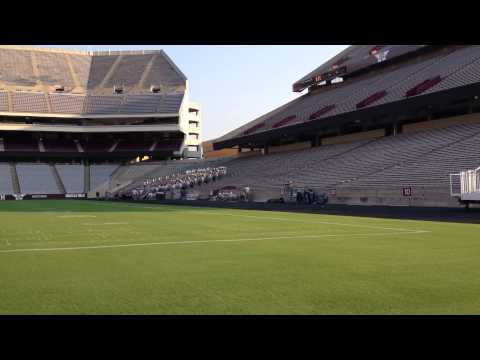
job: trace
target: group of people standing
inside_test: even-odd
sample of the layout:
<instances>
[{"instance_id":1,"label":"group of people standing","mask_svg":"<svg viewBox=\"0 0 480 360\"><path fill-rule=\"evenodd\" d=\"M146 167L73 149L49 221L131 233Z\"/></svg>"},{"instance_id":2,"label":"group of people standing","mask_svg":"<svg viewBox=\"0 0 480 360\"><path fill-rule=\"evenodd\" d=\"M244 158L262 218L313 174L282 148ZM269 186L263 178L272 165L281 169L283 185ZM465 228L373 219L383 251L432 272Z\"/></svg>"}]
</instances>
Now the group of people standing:
<instances>
[{"instance_id":1,"label":"group of people standing","mask_svg":"<svg viewBox=\"0 0 480 360\"><path fill-rule=\"evenodd\" d=\"M148 200L154 200L160 198L174 198L174 193L179 194L181 198L185 197L188 188L192 188L196 185L206 184L212 181L215 181L227 174L227 167L208 167L191 170L188 170L182 173L174 174L161 177L148 179L143 182L143 185L130 190L130 195L132 199L137 200L145 199Z\"/></svg>"}]
</instances>

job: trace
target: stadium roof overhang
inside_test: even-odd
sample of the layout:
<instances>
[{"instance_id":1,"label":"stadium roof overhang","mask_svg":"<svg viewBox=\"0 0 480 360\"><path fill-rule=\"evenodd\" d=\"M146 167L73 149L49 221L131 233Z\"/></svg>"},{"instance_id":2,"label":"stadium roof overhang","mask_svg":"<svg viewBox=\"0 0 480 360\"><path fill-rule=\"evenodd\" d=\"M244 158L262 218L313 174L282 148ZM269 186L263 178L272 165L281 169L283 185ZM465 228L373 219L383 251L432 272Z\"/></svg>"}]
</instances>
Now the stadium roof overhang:
<instances>
[{"instance_id":1,"label":"stadium roof overhang","mask_svg":"<svg viewBox=\"0 0 480 360\"><path fill-rule=\"evenodd\" d=\"M402 61L407 58L418 55L421 53L430 51L442 46L434 45L376 45L385 48L381 52L386 48L387 54L393 50L394 55L382 60L376 60L373 54L367 55L365 51L371 50L373 45L354 45L347 48L321 65L317 68L303 77L292 85L293 92L301 92L307 88L314 86L323 81L333 80L336 77L349 77L362 72L369 71L383 67L396 62ZM363 50L364 56L353 56L353 58L346 56L353 50L359 50ZM336 66L335 63L343 58L348 59L347 63Z\"/></svg>"},{"instance_id":2,"label":"stadium roof overhang","mask_svg":"<svg viewBox=\"0 0 480 360\"><path fill-rule=\"evenodd\" d=\"M447 109L455 104L463 101L468 102L479 101L480 93L480 83L476 83L470 85L424 95L418 96L403 100L341 114L299 124L266 131L254 134L231 138L213 143L213 149L216 150L238 146L243 147L260 147L286 137L298 137L307 135L312 136L328 129L337 129L342 126L350 124L363 124L375 119L383 119L377 125L389 124L418 117L419 113L424 112L433 113L431 112Z\"/></svg>"}]
</instances>

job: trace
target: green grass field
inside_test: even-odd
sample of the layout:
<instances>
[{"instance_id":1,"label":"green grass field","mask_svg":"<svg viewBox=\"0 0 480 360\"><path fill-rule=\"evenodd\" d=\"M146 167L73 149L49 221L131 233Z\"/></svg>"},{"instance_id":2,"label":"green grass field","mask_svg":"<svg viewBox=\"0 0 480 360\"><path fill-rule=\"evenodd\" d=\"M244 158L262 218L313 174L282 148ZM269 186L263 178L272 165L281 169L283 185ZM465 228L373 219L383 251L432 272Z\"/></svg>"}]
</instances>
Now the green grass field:
<instances>
[{"instance_id":1,"label":"green grass field","mask_svg":"<svg viewBox=\"0 0 480 360\"><path fill-rule=\"evenodd\" d=\"M158 205L75 201L6 201L0 204L0 314L480 314L480 225L421 221L391 220L324 215Z\"/></svg>"}]
</instances>

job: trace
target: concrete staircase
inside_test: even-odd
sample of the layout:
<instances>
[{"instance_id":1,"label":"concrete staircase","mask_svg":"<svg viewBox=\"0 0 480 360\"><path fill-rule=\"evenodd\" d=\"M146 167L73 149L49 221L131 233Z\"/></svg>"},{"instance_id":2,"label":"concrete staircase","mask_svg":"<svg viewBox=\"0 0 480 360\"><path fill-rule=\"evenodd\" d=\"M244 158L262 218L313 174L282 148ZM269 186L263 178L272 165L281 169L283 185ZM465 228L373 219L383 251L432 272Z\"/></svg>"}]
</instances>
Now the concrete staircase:
<instances>
[{"instance_id":1,"label":"concrete staircase","mask_svg":"<svg viewBox=\"0 0 480 360\"><path fill-rule=\"evenodd\" d=\"M90 165L88 164L87 163L84 167L84 192L87 193L90 191Z\"/></svg>"},{"instance_id":2,"label":"concrete staircase","mask_svg":"<svg viewBox=\"0 0 480 360\"><path fill-rule=\"evenodd\" d=\"M66 194L66 190L64 185L56 168L53 164L51 164L49 165L52 172L52 174L55 180L55 182L60 193L65 194Z\"/></svg>"},{"instance_id":3,"label":"concrete staircase","mask_svg":"<svg viewBox=\"0 0 480 360\"><path fill-rule=\"evenodd\" d=\"M18 175L15 164L13 163L9 163L10 167L10 171L13 189L15 194L21 194L20 182L19 181Z\"/></svg>"}]
</instances>

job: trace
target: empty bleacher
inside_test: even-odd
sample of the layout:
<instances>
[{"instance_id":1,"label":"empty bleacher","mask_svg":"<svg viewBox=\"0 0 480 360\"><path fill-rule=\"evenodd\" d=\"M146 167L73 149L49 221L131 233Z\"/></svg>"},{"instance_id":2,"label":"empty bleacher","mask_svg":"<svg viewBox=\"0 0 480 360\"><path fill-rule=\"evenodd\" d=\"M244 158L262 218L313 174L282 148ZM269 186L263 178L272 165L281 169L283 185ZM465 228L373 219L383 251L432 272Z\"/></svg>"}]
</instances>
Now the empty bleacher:
<instances>
[{"instance_id":1,"label":"empty bleacher","mask_svg":"<svg viewBox=\"0 0 480 360\"><path fill-rule=\"evenodd\" d=\"M84 193L84 165L75 165L57 164L55 166L59 174L63 184L67 193Z\"/></svg>"},{"instance_id":2,"label":"empty bleacher","mask_svg":"<svg viewBox=\"0 0 480 360\"><path fill-rule=\"evenodd\" d=\"M431 152L413 160L404 162L371 175L363 177L351 182L348 186L355 187L369 188L382 187L397 187L420 186L424 187L439 186L449 187L449 173L456 173L471 167L478 162L478 155L480 152L480 125L467 125L454 127L444 130L451 133L455 131L461 136L460 140L437 148ZM469 132L470 136L464 136Z\"/></svg>"},{"instance_id":3,"label":"empty bleacher","mask_svg":"<svg viewBox=\"0 0 480 360\"><path fill-rule=\"evenodd\" d=\"M60 194L61 192L58 188L51 167L46 164L27 164L24 163L15 165L19 179L21 192L24 194Z\"/></svg>"},{"instance_id":4,"label":"empty bleacher","mask_svg":"<svg viewBox=\"0 0 480 360\"><path fill-rule=\"evenodd\" d=\"M9 111L8 98L8 92L4 91L0 91L0 111L5 112Z\"/></svg>"},{"instance_id":5,"label":"empty bleacher","mask_svg":"<svg viewBox=\"0 0 480 360\"><path fill-rule=\"evenodd\" d=\"M152 68L147 77L144 84L153 85L157 85L161 84L170 85L175 85L184 84L184 79L176 71L171 64L167 61L165 57L157 55L153 61Z\"/></svg>"},{"instance_id":6,"label":"empty bleacher","mask_svg":"<svg viewBox=\"0 0 480 360\"><path fill-rule=\"evenodd\" d=\"M88 82L88 89L93 89L102 83L102 82L116 60L117 60L118 56L94 56L91 60L90 74Z\"/></svg>"},{"instance_id":7,"label":"empty bleacher","mask_svg":"<svg viewBox=\"0 0 480 360\"><path fill-rule=\"evenodd\" d=\"M50 85L62 85L66 87L74 87L75 85L65 54L56 52L43 52L39 51L35 52L35 56L37 64L39 79L43 84Z\"/></svg>"},{"instance_id":8,"label":"empty bleacher","mask_svg":"<svg viewBox=\"0 0 480 360\"><path fill-rule=\"evenodd\" d=\"M331 86L326 86L315 91L302 96L284 107L281 111L273 112L271 116L263 116L236 130L231 132L221 139L225 139L243 135L257 133L274 129L278 123L287 118L295 116L295 120L285 125L291 125L350 112L355 111L361 102L376 94L382 94L364 107L376 106L405 99L409 90L427 80L439 77L439 81L429 88L417 95L432 93L470 84L476 82L480 79L480 45L455 48L449 48L430 56L410 60L400 65L396 64L378 71L367 73L352 80L348 80ZM311 115L328 106L332 106L331 110L317 117ZM256 127L259 123L264 125Z\"/></svg>"},{"instance_id":9,"label":"empty bleacher","mask_svg":"<svg viewBox=\"0 0 480 360\"><path fill-rule=\"evenodd\" d=\"M297 151L291 151L260 156L234 158L224 163L229 169L229 175L217 183L201 188L205 194L212 189L228 185L241 186L248 186L258 193L265 192L279 195L283 185L292 180L297 186L311 187L319 191L352 187L376 190L382 188L399 188L407 186L423 186L437 189L437 193L445 197L449 196L449 174L467 168L478 166L478 154L480 150L480 124L464 124L437 129L433 129L410 134L404 134L342 144L328 145ZM166 176L167 167L161 174Z\"/></svg>"},{"instance_id":10,"label":"empty bleacher","mask_svg":"<svg viewBox=\"0 0 480 360\"><path fill-rule=\"evenodd\" d=\"M178 112L183 99L184 86L186 79L166 57L162 51L92 53L14 46L0 46L0 111L36 113L81 114L140 114ZM161 93L155 94L150 91L152 86L157 86ZM122 93L114 94L115 86L122 86Z\"/></svg>"},{"instance_id":11,"label":"empty bleacher","mask_svg":"<svg viewBox=\"0 0 480 360\"><path fill-rule=\"evenodd\" d=\"M47 113L49 112L47 103L47 99L45 93L36 92L13 92L12 94L13 112L34 112Z\"/></svg>"},{"instance_id":12,"label":"empty bleacher","mask_svg":"<svg viewBox=\"0 0 480 360\"><path fill-rule=\"evenodd\" d=\"M14 192L12 183L12 179L10 169L10 165L5 163L0 163L0 194L13 194Z\"/></svg>"},{"instance_id":13,"label":"empty bleacher","mask_svg":"<svg viewBox=\"0 0 480 360\"><path fill-rule=\"evenodd\" d=\"M115 85L132 86L136 85L140 80L145 70L153 55L151 53L146 55L134 55L126 56L122 57L121 61L115 69L112 75L108 80L105 85L112 87Z\"/></svg>"},{"instance_id":14,"label":"empty bleacher","mask_svg":"<svg viewBox=\"0 0 480 360\"><path fill-rule=\"evenodd\" d=\"M123 95L111 95L109 96L88 96L86 102L85 109L85 113L89 114L113 114L118 113L120 105L123 100Z\"/></svg>"},{"instance_id":15,"label":"empty bleacher","mask_svg":"<svg viewBox=\"0 0 480 360\"><path fill-rule=\"evenodd\" d=\"M48 95L52 106L52 112L58 113L77 114L83 113L83 110L86 97L84 95L62 94L57 94L53 93Z\"/></svg>"},{"instance_id":16,"label":"empty bleacher","mask_svg":"<svg viewBox=\"0 0 480 360\"><path fill-rule=\"evenodd\" d=\"M0 48L0 80L8 84L24 86L36 86L36 79L34 75L32 61L30 51L24 50L17 50Z\"/></svg>"},{"instance_id":17,"label":"empty bleacher","mask_svg":"<svg viewBox=\"0 0 480 360\"><path fill-rule=\"evenodd\" d=\"M110 177L114 171L118 168L118 165L90 165L90 189L94 189L106 182L110 180Z\"/></svg>"},{"instance_id":18,"label":"empty bleacher","mask_svg":"<svg viewBox=\"0 0 480 360\"><path fill-rule=\"evenodd\" d=\"M90 70L92 59L90 56L78 54L67 54L70 60L74 73L77 79L78 85L80 85L83 89L87 88Z\"/></svg>"},{"instance_id":19,"label":"empty bleacher","mask_svg":"<svg viewBox=\"0 0 480 360\"><path fill-rule=\"evenodd\" d=\"M175 112L179 112L180 106L182 102L184 96L183 92L178 94L173 94L165 95L163 102L161 104L157 110L157 112L162 113Z\"/></svg>"},{"instance_id":20,"label":"empty bleacher","mask_svg":"<svg viewBox=\"0 0 480 360\"><path fill-rule=\"evenodd\" d=\"M119 111L122 113L155 113L160 106L161 102L164 98L162 95L154 94L149 95L131 95L127 96Z\"/></svg>"}]
</instances>

